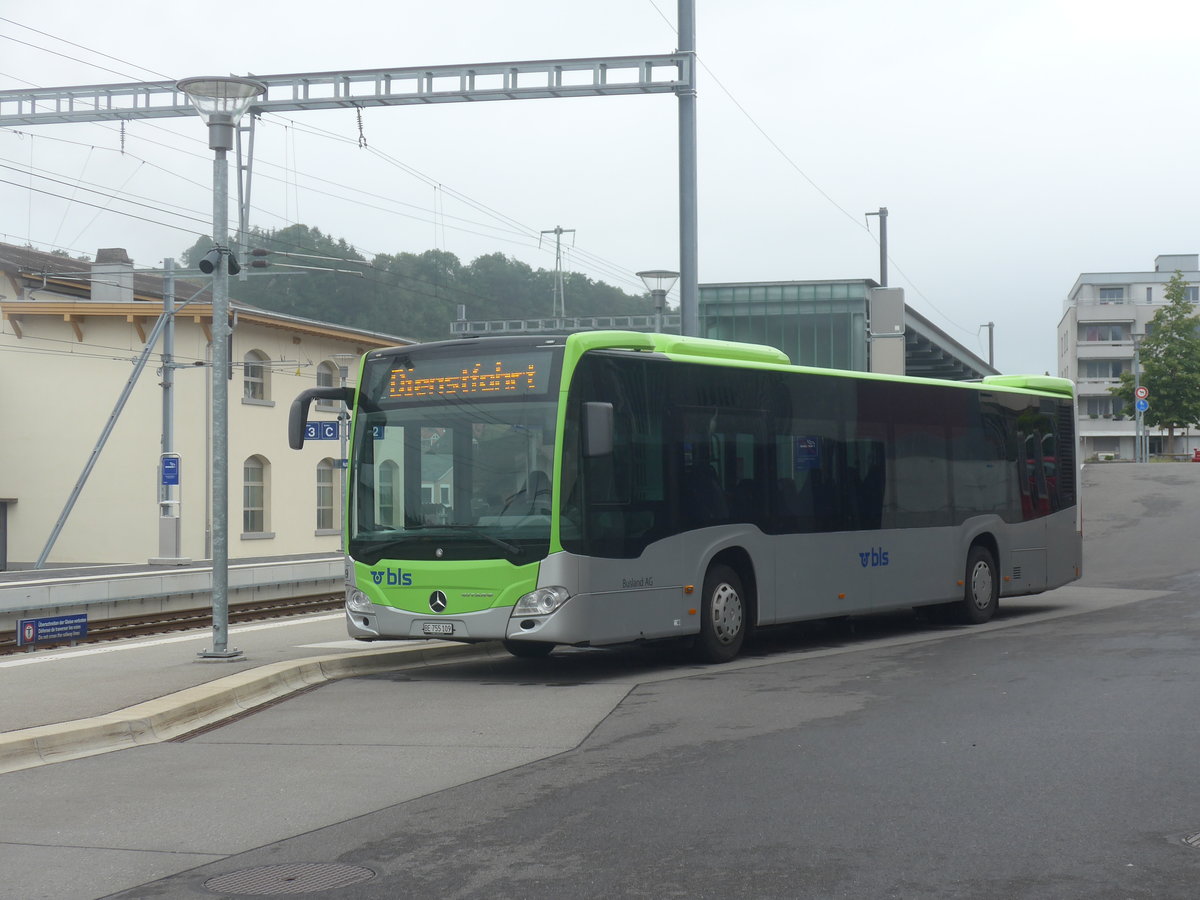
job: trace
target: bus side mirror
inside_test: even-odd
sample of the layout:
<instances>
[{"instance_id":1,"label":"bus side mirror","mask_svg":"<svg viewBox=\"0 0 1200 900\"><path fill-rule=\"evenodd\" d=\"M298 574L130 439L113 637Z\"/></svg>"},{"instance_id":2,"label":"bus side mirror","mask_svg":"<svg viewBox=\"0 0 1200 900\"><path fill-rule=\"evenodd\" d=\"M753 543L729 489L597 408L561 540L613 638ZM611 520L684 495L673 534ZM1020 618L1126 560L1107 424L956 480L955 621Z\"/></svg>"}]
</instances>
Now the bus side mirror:
<instances>
[{"instance_id":1,"label":"bus side mirror","mask_svg":"<svg viewBox=\"0 0 1200 900\"><path fill-rule=\"evenodd\" d=\"M614 408L612 403L604 402L584 402L583 437L584 441L583 454L585 458L607 457L613 453Z\"/></svg>"},{"instance_id":2,"label":"bus side mirror","mask_svg":"<svg viewBox=\"0 0 1200 900\"><path fill-rule=\"evenodd\" d=\"M288 438L290 447L297 450L303 448L310 402L315 399L324 399L344 402L348 406L353 406L354 396L354 389L347 387L322 387L304 390L295 398L290 408L288 426Z\"/></svg>"}]
</instances>

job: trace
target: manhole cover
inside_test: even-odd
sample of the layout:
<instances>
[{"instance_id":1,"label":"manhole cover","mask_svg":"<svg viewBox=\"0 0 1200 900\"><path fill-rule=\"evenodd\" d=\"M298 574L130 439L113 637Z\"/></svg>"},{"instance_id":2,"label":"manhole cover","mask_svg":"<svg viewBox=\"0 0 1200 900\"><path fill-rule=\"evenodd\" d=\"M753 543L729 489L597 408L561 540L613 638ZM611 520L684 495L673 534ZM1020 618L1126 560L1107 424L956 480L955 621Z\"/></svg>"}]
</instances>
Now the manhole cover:
<instances>
[{"instance_id":1,"label":"manhole cover","mask_svg":"<svg viewBox=\"0 0 1200 900\"><path fill-rule=\"evenodd\" d=\"M368 868L351 865L324 863L295 863L255 867L214 877L204 882L204 887L214 893L246 895L271 895L300 894L340 888L374 878L375 872Z\"/></svg>"}]
</instances>

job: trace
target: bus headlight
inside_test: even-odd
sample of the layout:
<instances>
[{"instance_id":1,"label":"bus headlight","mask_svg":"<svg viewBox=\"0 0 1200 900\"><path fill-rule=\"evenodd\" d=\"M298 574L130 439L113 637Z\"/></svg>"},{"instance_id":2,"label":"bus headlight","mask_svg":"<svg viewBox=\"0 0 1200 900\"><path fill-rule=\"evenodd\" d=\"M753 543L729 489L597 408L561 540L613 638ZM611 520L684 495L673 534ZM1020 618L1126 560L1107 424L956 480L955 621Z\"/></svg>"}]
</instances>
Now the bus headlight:
<instances>
[{"instance_id":1,"label":"bus headlight","mask_svg":"<svg viewBox=\"0 0 1200 900\"><path fill-rule=\"evenodd\" d=\"M549 615L561 607L570 597L569 593L566 588L558 586L540 588L521 597L517 602L514 608L513 616L536 616Z\"/></svg>"},{"instance_id":2,"label":"bus headlight","mask_svg":"<svg viewBox=\"0 0 1200 900\"><path fill-rule=\"evenodd\" d=\"M366 612L370 610L371 605L371 601L363 592L352 586L348 585L346 591L346 609L352 612Z\"/></svg>"}]
</instances>

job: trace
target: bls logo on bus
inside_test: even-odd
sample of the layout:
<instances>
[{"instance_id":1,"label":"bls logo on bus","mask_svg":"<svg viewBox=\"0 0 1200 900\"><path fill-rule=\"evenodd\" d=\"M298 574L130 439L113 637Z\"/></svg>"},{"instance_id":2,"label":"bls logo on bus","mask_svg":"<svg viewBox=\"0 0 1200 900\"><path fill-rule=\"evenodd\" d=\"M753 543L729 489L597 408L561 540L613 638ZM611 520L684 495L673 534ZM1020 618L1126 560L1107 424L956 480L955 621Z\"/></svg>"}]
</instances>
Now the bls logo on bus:
<instances>
[{"instance_id":1,"label":"bls logo on bus","mask_svg":"<svg viewBox=\"0 0 1200 900\"><path fill-rule=\"evenodd\" d=\"M413 582L412 574L401 569L397 568L371 572L372 579L376 585L382 585L386 582L386 586L411 586Z\"/></svg>"},{"instance_id":2,"label":"bls logo on bus","mask_svg":"<svg viewBox=\"0 0 1200 900\"><path fill-rule=\"evenodd\" d=\"M865 568L870 567L881 567L889 565L889 552L881 548L873 548L866 552L859 552L861 566Z\"/></svg>"}]
</instances>

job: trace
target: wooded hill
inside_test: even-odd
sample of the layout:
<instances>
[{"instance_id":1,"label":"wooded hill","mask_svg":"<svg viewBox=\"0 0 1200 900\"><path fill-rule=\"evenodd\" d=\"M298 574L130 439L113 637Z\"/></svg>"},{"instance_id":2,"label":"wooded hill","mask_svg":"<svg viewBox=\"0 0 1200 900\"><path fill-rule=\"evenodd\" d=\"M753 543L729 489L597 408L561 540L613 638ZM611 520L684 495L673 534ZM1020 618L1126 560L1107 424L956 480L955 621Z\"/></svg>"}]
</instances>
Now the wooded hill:
<instances>
[{"instance_id":1,"label":"wooded hill","mask_svg":"<svg viewBox=\"0 0 1200 900\"><path fill-rule=\"evenodd\" d=\"M466 265L448 251L429 250L419 253L380 254L368 260L346 242L303 224L272 231L254 230L249 247L272 252L239 260L244 270L253 273L247 280L231 279L230 294L235 299L261 308L417 340L447 340L460 303L465 305L467 320L550 318L553 312L554 271L538 269L498 252L481 256ZM652 315L654 306L648 295L633 295L579 273L563 273L568 315ZM183 264L193 269L213 243L204 237L183 253ZM250 268L255 259L272 263L267 269Z\"/></svg>"}]
</instances>

